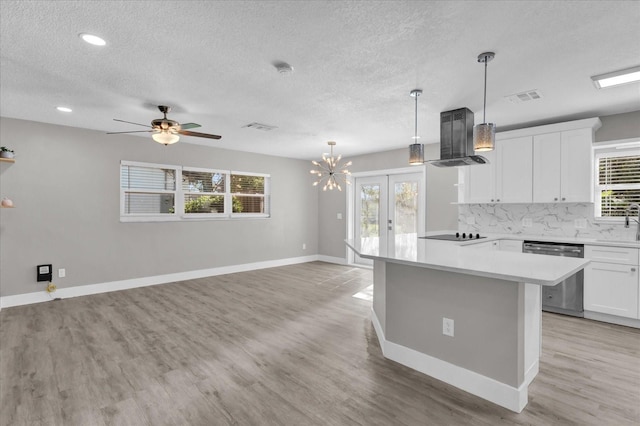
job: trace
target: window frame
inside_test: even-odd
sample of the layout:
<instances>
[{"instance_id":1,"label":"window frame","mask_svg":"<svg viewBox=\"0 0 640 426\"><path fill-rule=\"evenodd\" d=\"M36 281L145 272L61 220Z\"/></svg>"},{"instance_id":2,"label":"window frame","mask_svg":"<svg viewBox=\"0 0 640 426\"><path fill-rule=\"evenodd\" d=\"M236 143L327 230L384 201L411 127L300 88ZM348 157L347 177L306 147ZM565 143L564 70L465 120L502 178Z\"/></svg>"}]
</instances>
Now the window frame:
<instances>
[{"instance_id":1,"label":"window frame","mask_svg":"<svg viewBox=\"0 0 640 426\"><path fill-rule=\"evenodd\" d=\"M271 205L270 201L271 191L271 174L218 169L184 166L121 160L119 169L120 217L120 222L157 222L180 221L219 220L266 219L271 217ZM185 197L189 195L198 194L198 192L184 191L183 186L183 171L189 172L214 173L223 174L225 178L225 193L200 193L208 195L222 195L224 199L224 213L185 213ZM175 170L175 190L133 190L122 187L122 169L126 166ZM126 192L151 193L169 193L174 194L174 213L153 213L149 214L143 213L124 213ZM255 176L264 177L264 194L231 193L231 175ZM232 199L235 195L254 197L260 197L264 199L264 207L265 213L233 213Z\"/></svg>"},{"instance_id":2,"label":"window frame","mask_svg":"<svg viewBox=\"0 0 640 426\"><path fill-rule=\"evenodd\" d=\"M179 166L163 164L121 160L120 164L119 175L120 211L120 220L133 222L140 221L146 221L150 222L159 221L175 221L180 219L177 213L178 209L179 198L177 192L178 186L178 182L181 182L181 171ZM123 187L122 182L122 166L129 167L134 167L164 169L174 170L175 174L175 190L137 190ZM133 193L174 194L174 213L125 213L126 193Z\"/></svg>"},{"instance_id":3,"label":"window frame","mask_svg":"<svg viewBox=\"0 0 640 426\"><path fill-rule=\"evenodd\" d=\"M593 145L593 156L594 160L593 165L594 203L594 221L599 222L613 224L624 223L624 217L620 216L602 216L602 204L601 191L606 187L611 187L611 185L601 185L599 182L599 160L603 158L610 158L632 156L636 155L640 156L640 138L632 138ZM640 189L640 184L615 184L616 189Z\"/></svg>"}]
</instances>

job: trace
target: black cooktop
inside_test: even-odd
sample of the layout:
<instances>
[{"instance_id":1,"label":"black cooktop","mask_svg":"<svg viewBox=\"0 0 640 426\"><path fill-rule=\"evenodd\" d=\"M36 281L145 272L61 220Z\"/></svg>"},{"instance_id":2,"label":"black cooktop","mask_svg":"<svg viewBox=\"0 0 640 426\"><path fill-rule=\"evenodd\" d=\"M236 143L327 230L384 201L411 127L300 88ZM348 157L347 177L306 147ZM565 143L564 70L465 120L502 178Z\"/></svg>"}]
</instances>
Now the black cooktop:
<instances>
[{"instance_id":1,"label":"black cooktop","mask_svg":"<svg viewBox=\"0 0 640 426\"><path fill-rule=\"evenodd\" d=\"M445 234L435 235L420 237L418 238L429 239L441 240L456 241L467 241L486 238L478 234L466 233L458 233L454 234Z\"/></svg>"}]
</instances>

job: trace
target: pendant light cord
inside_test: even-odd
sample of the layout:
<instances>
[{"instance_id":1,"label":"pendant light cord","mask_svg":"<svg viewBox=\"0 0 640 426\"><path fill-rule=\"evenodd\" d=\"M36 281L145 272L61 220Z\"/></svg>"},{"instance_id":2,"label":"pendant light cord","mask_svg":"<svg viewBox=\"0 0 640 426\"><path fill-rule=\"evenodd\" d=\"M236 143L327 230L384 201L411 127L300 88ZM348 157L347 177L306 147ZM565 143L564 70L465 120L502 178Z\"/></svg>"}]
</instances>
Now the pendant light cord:
<instances>
[{"instance_id":1,"label":"pendant light cord","mask_svg":"<svg viewBox=\"0 0 640 426\"><path fill-rule=\"evenodd\" d=\"M415 130L414 143L417 143L418 138L417 131L418 126L417 122L418 118L417 110L418 106L418 98L419 94L417 93L416 92L415 99Z\"/></svg>"},{"instance_id":2,"label":"pendant light cord","mask_svg":"<svg viewBox=\"0 0 640 426\"><path fill-rule=\"evenodd\" d=\"M487 80L487 70L488 58L489 57L485 56L484 64L485 66L484 87L484 95L483 116L483 124L487 123L486 122L486 100Z\"/></svg>"}]
</instances>

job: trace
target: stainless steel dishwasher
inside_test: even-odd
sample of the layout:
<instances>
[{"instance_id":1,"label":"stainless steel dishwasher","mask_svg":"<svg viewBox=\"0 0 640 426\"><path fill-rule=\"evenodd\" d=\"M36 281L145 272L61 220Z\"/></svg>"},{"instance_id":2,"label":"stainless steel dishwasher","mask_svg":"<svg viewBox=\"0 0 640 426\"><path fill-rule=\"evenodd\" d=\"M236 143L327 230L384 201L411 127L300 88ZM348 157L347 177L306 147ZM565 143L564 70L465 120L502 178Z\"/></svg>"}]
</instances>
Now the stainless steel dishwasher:
<instances>
[{"instance_id":1,"label":"stainless steel dishwasher","mask_svg":"<svg viewBox=\"0 0 640 426\"><path fill-rule=\"evenodd\" d=\"M542 310L557 313L579 317L584 317L583 300L584 288L584 273L582 270L554 286L542 286ZM544 255L584 258L584 246L579 244L558 243L550 242L524 241L523 252Z\"/></svg>"}]
</instances>

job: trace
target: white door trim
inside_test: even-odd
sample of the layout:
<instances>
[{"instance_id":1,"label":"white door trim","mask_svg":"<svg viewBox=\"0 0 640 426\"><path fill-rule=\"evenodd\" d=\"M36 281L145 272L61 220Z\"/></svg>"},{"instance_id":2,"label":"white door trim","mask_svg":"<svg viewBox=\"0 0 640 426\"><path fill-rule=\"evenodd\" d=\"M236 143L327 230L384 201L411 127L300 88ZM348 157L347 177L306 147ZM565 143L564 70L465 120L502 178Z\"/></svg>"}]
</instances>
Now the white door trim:
<instances>
[{"instance_id":1,"label":"white door trim","mask_svg":"<svg viewBox=\"0 0 640 426\"><path fill-rule=\"evenodd\" d=\"M355 204L354 196L355 186L355 178L362 177L416 173L422 172L422 200L424 213L421 218L423 220L422 229L426 229L426 218L427 204L426 195L427 173L426 164L419 166L410 166L401 168L373 170L353 173L350 175L351 185L347 185L346 195L347 217L347 239L353 239L355 236L355 226L354 222ZM346 257L348 265L353 265L355 258L353 251L346 247Z\"/></svg>"}]
</instances>

